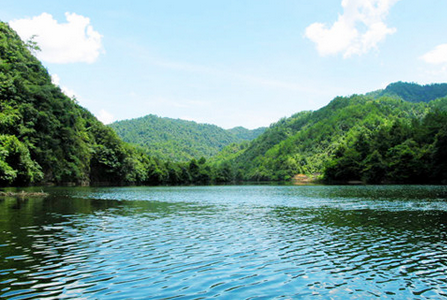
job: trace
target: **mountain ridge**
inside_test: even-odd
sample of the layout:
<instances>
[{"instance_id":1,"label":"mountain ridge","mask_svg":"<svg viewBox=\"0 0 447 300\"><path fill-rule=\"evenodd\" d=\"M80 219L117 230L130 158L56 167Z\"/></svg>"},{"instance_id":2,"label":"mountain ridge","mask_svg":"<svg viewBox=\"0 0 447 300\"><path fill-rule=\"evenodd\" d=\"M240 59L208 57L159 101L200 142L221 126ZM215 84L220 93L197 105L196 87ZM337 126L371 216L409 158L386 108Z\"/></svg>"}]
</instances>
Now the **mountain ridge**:
<instances>
[{"instance_id":1,"label":"mountain ridge","mask_svg":"<svg viewBox=\"0 0 447 300\"><path fill-rule=\"evenodd\" d=\"M433 100L447 96L447 83L434 83L430 84L422 85L412 82L405 82L400 81L389 84L385 89L372 92L366 94L377 98L385 96L393 97L397 97L409 102L417 103L418 102L429 102Z\"/></svg>"},{"instance_id":2,"label":"mountain ridge","mask_svg":"<svg viewBox=\"0 0 447 300\"><path fill-rule=\"evenodd\" d=\"M109 124L124 141L138 146L145 150L149 155L165 160L178 161L187 161L194 158L198 159L202 157L208 159L215 155L226 146L233 143L237 143L253 139L261 134L265 128L259 128L254 130L250 130L242 127L237 127L226 130L216 125L201 123L180 119L176 119L149 114L143 117L119 121Z\"/></svg>"},{"instance_id":3,"label":"mountain ridge","mask_svg":"<svg viewBox=\"0 0 447 300\"><path fill-rule=\"evenodd\" d=\"M445 164L445 160L440 159L442 151L440 147L444 138L444 131L447 124L447 97L439 98L428 102L422 101L408 102L397 96L382 96L375 92L364 95L355 95L348 97L337 97L324 107L316 111L300 112L271 125L262 135L240 149L225 149L228 159L219 154L213 162L217 167L230 169L232 175L244 180L265 181L291 180L296 174L317 174L321 179L347 181L351 180L375 182L389 181L394 182L416 182L446 180L439 166ZM394 125L399 130L406 132L406 136L396 144L391 143L389 147L397 152L406 150L411 153L413 164L419 166L423 175L416 179L417 170L410 170L414 174L409 177L393 175L391 168L405 168L392 161L394 157L378 144L387 144L376 137L382 134L393 141L393 132L389 132ZM353 168L357 171L343 177L340 172L341 164L335 163L353 147L357 144L361 144L361 139L369 141L362 155L358 155L358 164L364 164L363 168ZM379 180L377 175L365 175L366 169L372 170L373 166L371 155L377 150L373 158L377 160L378 153L388 165L382 169L384 175ZM415 163L419 159L438 171L438 179L427 173L426 169ZM428 154L423 158L418 156L419 152ZM410 152L406 143L412 144ZM435 165L433 157L438 157ZM356 157L349 158L354 162ZM332 173L327 176L328 169ZM414 145L413 140L419 142Z\"/></svg>"}]
</instances>

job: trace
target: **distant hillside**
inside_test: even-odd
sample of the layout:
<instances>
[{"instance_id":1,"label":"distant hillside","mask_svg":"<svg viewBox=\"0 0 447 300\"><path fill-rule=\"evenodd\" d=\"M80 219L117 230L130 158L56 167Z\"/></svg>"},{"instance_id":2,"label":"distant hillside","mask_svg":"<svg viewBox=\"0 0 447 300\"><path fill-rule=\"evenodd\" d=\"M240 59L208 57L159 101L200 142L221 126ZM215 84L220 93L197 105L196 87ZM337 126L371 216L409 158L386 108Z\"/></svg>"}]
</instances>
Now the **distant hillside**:
<instances>
[{"instance_id":1,"label":"distant hillside","mask_svg":"<svg viewBox=\"0 0 447 300\"><path fill-rule=\"evenodd\" d=\"M415 103L420 102L428 102L440 98L447 96L447 83L438 84L420 85L415 83L397 82L389 84L384 90L377 91L372 93L376 98L385 96L396 97L400 98L406 101Z\"/></svg>"},{"instance_id":2,"label":"distant hillside","mask_svg":"<svg viewBox=\"0 0 447 300\"><path fill-rule=\"evenodd\" d=\"M150 115L143 117L129 120L119 121L109 125L126 142L140 146L144 151L152 156L165 160L178 161L188 161L194 158L198 159L202 157L209 158L215 155L227 145L253 139L260 135L265 129L248 130L242 127L238 127L228 130L223 129L215 125L201 124L191 121L159 117L155 115Z\"/></svg>"},{"instance_id":3,"label":"distant hillside","mask_svg":"<svg viewBox=\"0 0 447 300\"><path fill-rule=\"evenodd\" d=\"M263 133L266 129L266 127L262 127L252 130L247 129L239 126L228 130L226 130L236 136L239 140L245 141L249 141L253 140Z\"/></svg>"}]
</instances>

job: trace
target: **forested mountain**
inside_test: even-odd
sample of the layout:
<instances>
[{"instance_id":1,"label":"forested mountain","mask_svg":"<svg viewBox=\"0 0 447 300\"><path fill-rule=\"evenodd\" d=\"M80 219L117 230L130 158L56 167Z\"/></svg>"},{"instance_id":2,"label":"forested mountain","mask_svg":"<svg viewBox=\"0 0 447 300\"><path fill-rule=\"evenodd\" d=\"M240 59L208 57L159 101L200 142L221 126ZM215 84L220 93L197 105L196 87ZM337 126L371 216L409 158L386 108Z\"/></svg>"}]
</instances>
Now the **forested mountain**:
<instances>
[{"instance_id":1,"label":"forested mountain","mask_svg":"<svg viewBox=\"0 0 447 300\"><path fill-rule=\"evenodd\" d=\"M215 174L204 158L194 158L184 163L174 163L153 158L142 151L122 141L111 128L102 124L87 110L77 104L75 99L71 99L62 93L61 89L53 84L45 67L33 56L32 51L38 50L32 42L24 43L19 37L6 23L0 22L0 186L39 184L111 184L115 185L128 184L177 184L208 183L214 180ZM209 139L221 130L217 127L211 126ZM234 142L234 134L228 133L226 143ZM199 144L202 140L192 140L189 142Z\"/></svg>"},{"instance_id":2,"label":"forested mountain","mask_svg":"<svg viewBox=\"0 0 447 300\"><path fill-rule=\"evenodd\" d=\"M149 182L157 168L157 162L137 151L120 140L114 131L101 123L89 112L61 92L60 88L51 83L51 79L47 71L31 52L37 50L33 43L23 43L18 36L7 24L0 22L0 186L45 183L64 184L62 183L87 184L94 182L104 182L116 184Z\"/></svg>"},{"instance_id":3,"label":"forested mountain","mask_svg":"<svg viewBox=\"0 0 447 300\"><path fill-rule=\"evenodd\" d=\"M271 125L266 132L250 143L238 148L233 145L214 158L213 165L224 173L234 178L246 180L288 180L298 174L314 174L328 181L342 181L361 180L365 182L439 182L447 180L446 168L447 124L447 97L426 103L422 100L418 103L408 102L396 97L382 96L373 93L369 95L354 95L350 97L337 97L325 107L313 112L301 112ZM437 94L441 85L431 85L434 91L430 91L430 86L425 87L426 95Z\"/></svg>"},{"instance_id":4,"label":"forested mountain","mask_svg":"<svg viewBox=\"0 0 447 300\"><path fill-rule=\"evenodd\" d=\"M266 128L261 128L254 130L249 130L242 127L238 127L228 130L223 129L215 125L205 124L201 124L191 121L159 117L155 115L149 115L144 117L116 122L109 125L126 142L139 146L148 154L163 160L178 161L188 161L194 158L198 159L202 157L207 159L215 155L226 146L233 143L238 143L247 140L252 140L261 134Z\"/></svg>"}]
</instances>

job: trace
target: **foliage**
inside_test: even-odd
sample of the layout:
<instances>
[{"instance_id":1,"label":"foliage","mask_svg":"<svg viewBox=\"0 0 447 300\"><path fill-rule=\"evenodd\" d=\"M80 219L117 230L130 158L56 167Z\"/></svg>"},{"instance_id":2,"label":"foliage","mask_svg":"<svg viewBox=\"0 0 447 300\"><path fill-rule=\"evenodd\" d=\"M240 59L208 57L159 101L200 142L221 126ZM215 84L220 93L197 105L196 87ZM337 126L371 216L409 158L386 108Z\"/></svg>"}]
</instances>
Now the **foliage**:
<instances>
[{"instance_id":1,"label":"foliage","mask_svg":"<svg viewBox=\"0 0 447 300\"><path fill-rule=\"evenodd\" d=\"M445 172L447 164L447 156L445 151L447 126L447 112L436 110L430 111L423 119L412 119L411 122L398 119L391 123L385 124L367 132L363 131L338 149L337 153L327 165L325 175L327 181L334 181L361 180L368 183L381 183L385 182L402 183L419 183L442 182L447 183L447 173ZM356 151L356 156L353 160L352 151ZM355 172L345 172L351 169L355 169ZM354 149L350 151L346 149Z\"/></svg>"},{"instance_id":2,"label":"foliage","mask_svg":"<svg viewBox=\"0 0 447 300\"><path fill-rule=\"evenodd\" d=\"M43 175L40 169L40 166L30 158L30 154L27 147L14 136L8 135L0 135L0 185L10 184L14 182L17 182L21 184L25 184L41 180Z\"/></svg>"},{"instance_id":3,"label":"foliage","mask_svg":"<svg viewBox=\"0 0 447 300\"><path fill-rule=\"evenodd\" d=\"M242 179L259 181L270 180L289 180L297 174L321 174L328 181L348 182L352 180L372 183L389 182L427 182L425 175L428 171L430 158L436 156L439 165L444 163L441 143L445 142L443 138L441 124L447 124L442 116L442 109L446 107L447 99L443 98L429 103L412 103L396 98L385 97L375 98L370 95L354 95L350 97L337 97L325 107L314 112L303 112L282 120L268 128L265 133L238 151L225 155L219 154L216 166L232 166L232 174L242 174ZM442 168L431 168L437 170L437 175L429 178L434 182L444 180ZM438 144L436 155L432 152L435 147L435 140Z\"/></svg>"},{"instance_id":4,"label":"foliage","mask_svg":"<svg viewBox=\"0 0 447 300\"><path fill-rule=\"evenodd\" d=\"M4 23L0 24L0 186L49 183L60 184L145 184L149 185L166 184L188 184L197 183L206 184L215 180L216 174L204 157L198 160L193 157L203 152L208 153L207 145L221 147L235 140L235 135L215 126L187 123L180 134L188 136L188 144L196 146L197 151L190 153L191 160L179 163L148 156L143 149L129 145L122 141L113 129L100 123L91 113L63 94L59 87L53 85L47 71L29 50L36 51L38 46L31 41L26 44L21 41L17 34ZM160 135L168 136L170 131L176 131L179 125L172 121L172 126L160 129ZM180 139L179 132L175 133L169 137ZM194 130L203 132L201 137L194 133ZM171 146L171 151L176 151L175 146Z\"/></svg>"},{"instance_id":5,"label":"foliage","mask_svg":"<svg viewBox=\"0 0 447 300\"><path fill-rule=\"evenodd\" d=\"M38 50L36 43L30 41L26 44L22 42L16 33L6 24L0 22L0 185L19 185L43 183L61 184L65 183L86 184L93 182L124 183L140 183L148 180L148 173L152 172L150 160L121 141L112 130L101 123L90 113L61 92L60 88L53 85L47 71L29 50Z\"/></svg>"}]
</instances>

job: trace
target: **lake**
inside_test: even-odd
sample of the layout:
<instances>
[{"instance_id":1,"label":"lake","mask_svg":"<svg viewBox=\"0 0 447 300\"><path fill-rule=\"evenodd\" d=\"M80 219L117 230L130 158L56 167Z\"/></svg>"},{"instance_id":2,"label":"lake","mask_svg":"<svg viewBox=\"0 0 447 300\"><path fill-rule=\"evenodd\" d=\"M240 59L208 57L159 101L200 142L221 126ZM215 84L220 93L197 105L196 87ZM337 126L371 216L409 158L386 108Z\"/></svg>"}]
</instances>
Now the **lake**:
<instances>
[{"instance_id":1,"label":"lake","mask_svg":"<svg viewBox=\"0 0 447 300\"><path fill-rule=\"evenodd\" d=\"M244 186L84 188L45 188L51 195L46 198L0 198L0 298L9 299L287 299L447 299L447 186L299 186L249 185Z\"/></svg>"}]
</instances>

